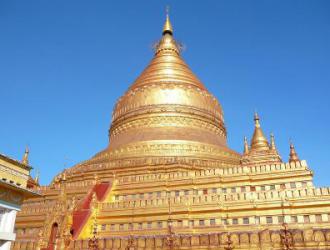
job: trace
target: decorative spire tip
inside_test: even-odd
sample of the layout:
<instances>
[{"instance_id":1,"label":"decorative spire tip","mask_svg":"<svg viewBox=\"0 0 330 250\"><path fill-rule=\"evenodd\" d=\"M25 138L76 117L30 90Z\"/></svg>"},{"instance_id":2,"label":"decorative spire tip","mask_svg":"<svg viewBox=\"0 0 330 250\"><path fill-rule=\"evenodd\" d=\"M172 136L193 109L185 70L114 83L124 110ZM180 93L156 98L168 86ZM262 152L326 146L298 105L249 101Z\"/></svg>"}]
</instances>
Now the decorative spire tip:
<instances>
[{"instance_id":1,"label":"decorative spire tip","mask_svg":"<svg viewBox=\"0 0 330 250\"><path fill-rule=\"evenodd\" d=\"M247 154L249 153L249 149L247 137L245 135L244 140L244 152L242 153Z\"/></svg>"},{"instance_id":2,"label":"decorative spire tip","mask_svg":"<svg viewBox=\"0 0 330 250\"><path fill-rule=\"evenodd\" d=\"M166 9L166 19L163 29L163 35L168 34L172 35L173 33L173 29L170 21L169 14L169 6L167 6Z\"/></svg>"},{"instance_id":3,"label":"decorative spire tip","mask_svg":"<svg viewBox=\"0 0 330 250\"><path fill-rule=\"evenodd\" d=\"M24 165L28 165L29 163L29 159L28 158L29 154L29 150L28 146L26 146L22 161L22 162Z\"/></svg>"},{"instance_id":4,"label":"decorative spire tip","mask_svg":"<svg viewBox=\"0 0 330 250\"><path fill-rule=\"evenodd\" d=\"M292 162L296 162L300 161L297 153L296 152L294 145L291 139L290 140L290 149L289 160L290 164Z\"/></svg>"},{"instance_id":5,"label":"decorative spire tip","mask_svg":"<svg viewBox=\"0 0 330 250\"><path fill-rule=\"evenodd\" d=\"M275 137L273 133L271 133L270 136L271 138L270 149L275 150L276 150L275 139Z\"/></svg>"},{"instance_id":6,"label":"decorative spire tip","mask_svg":"<svg viewBox=\"0 0 330 250\"><path fill-rule=\"evenodd\" d=\"M258 114L255 110L254 115L254 120L259 120L260 119Z\"/></svg>"},{"instance_id":7,"label":"decorative spire tip","mask_svg":"<svg viewBox=\"0 0 330 250\"><path fill-rule=\"evenodd\" d=\"M291 138L289 139L290 149L294 149L294 145L292 139Z\"/></svg>"},{"instance_id":8,"label":"decorative spire tip","mask_svg":"<svg viewBox=\"0 0 330 250\"><path fill-rule=\"evenodd\" d=\"M260 127L260 119L258 114L255 110L254 117L255 125L256 127Z\"/></svg>"},{"instance_id":9,"label":"decorative spire tip","mask_svg":"<svg viewBox=\"0 0 330 250\"><path fill-rule=\"evenodd\" d=\"M34 179L37 184L39 183L40 173L38 169L36 172L36 174L35 179Z\"/></svg>"}]
</instances>

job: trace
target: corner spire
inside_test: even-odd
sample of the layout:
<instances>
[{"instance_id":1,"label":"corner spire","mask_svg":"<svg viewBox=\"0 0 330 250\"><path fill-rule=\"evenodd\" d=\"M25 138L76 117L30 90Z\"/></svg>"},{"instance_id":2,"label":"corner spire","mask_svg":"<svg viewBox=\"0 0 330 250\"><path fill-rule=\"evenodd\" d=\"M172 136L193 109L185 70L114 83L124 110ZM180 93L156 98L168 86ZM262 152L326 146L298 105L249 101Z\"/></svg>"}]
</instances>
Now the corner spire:
<instances>
[{"instance_id":1,"label":"corner spire","mask_svg":"<svg viewBox=\"0 0 330 250\"><path fill-rule=\"evenodd\" d=\"M290 143L290 153L289 158L290 156L289 160L290 164L292 162L296 162L300 161L300 160L297 153L296 154L295 148L291 140Z\"/></svg>"},{"instance_id":2,"label":"corner spire","mask_svg":"<svg viewBox=\"0 0 330 250\"><path fill-rule=\"evenodd\" d=\"M39 184L39 182L40 174L38 170L37 169L36 174L34 181L38 184Z\"/></svg>"},{"instance_id":3,"label":"corner spire","mask_svg":"<svg viewBox=\"0 0 330 250\"><path fill-rule=\"evenodd\" d=\"M259 115L255 112L254 116L255 128L253 136L251 142L251 150L261 151L265 150L269 150L269 147L268 142L263 133L261 128Z\"/></svg>"},{"instance_id":4,"label":"corner spire","mask_svg":"<svg viewBox=\"0 0 330 250\"><path fill-rule=\"evenodd\" d=\"M255 126L256 128L260 128L260 120L259 116L257 112L254 113L254 118Z\"/></svg>"},{"instance_id":5,"label":"corner spire","mask_svg":"<svg viewBox=\"0 0 330 250\"><path fill-rule=\"evenodd\" d=\"M29 149L27 145L23 156L22 163L25 165L29 165L29 158L28 160L29 153Z\"/></svg>"},{"instance_id":6,"label":"corner spire","mask_svg":"<svg viewBox=\"0 0 330 250\"><path fill-rule=\"evenodd\" d=\"M245 155L249 153L249 149L247 137L245 135L244 140L244 153L243 151L244 155Z\"/></svg>"},{"instance_id":7,"label":"corner spire","mask_svg":"<svg viewBox=\"0 0 330 250\"><path fill-rule=\"evenodd\" d=\"M275 142L275 138L273 133L271 133L270 138L271 136L270 149L273 150L277 150L276 147Z\"/></svg>"},{"instance_id":8,"label":"corner spire","mask_svg":"<svg viewBox=\"0 0 330 250\"><path fill-rule=\"evenodd\" d=\"M163 27L163 31L162 33L163 35L168 34L172 35L173 33L173 29L170 21L169 14L169 8L167 5L166 10L166 19L165 23Z\"/></svg>"}]
</instances>

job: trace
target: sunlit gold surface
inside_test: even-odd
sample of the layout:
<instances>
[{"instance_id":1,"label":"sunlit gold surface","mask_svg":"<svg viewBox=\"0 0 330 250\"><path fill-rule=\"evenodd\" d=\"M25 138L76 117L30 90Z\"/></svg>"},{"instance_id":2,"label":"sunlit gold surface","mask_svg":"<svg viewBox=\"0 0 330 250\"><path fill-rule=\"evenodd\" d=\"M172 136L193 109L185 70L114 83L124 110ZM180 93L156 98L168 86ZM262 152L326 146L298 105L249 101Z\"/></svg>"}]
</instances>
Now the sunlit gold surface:
<instances>
[{"instance_id":1,"label":"sunlit gold surface","mask_svg":"<svg viewBox=\"0 0 330 250\"><path fill-rule=\"evenodd\" d=\"M292 142L290 144L290 151L289 158L289 162L295 162L300 161L298 155L295 150L295 148Z\"/></svg>"},{"instance_id":2,"label":"sunlit gold surface","mask_svg":"<svg viewBox=\"0 0 330 250\"><path fill-rule=\"evenodd\" d=\"M173 30L169 17L168 13L167 12L166 19L163 29L163 34L168 33L173 34Z\"/></svg>"},{"instance_id":3,"label":"sunlit gold surface","mask_svg":"<svg viewBox=\"0 0 330 250\"><path fill-rule=\"evenodd\" d=\"M120 98L115 107L113 114L113 119L110 131L110 149L114 149L126 144L133 143L143 143L143 141L148 141L171 140L175 143L175 140L183 140L207 143L222 147L226 146L226 130L224 126L223 113L220 105L216 99L207 91L205 87L191 71L179 54L179 49L171 34L165 33L157 46L155 56L147 67L124 95Z\"/></svg>"},{"instance_id":4,"label":"sunlit gold surface","mask_svg":"<svg viewBox=\"0 0 330 250\"><path fill-rule=\"evenodd\" d=\"M255 129L251 142L251 150L256 150L254 151L263 150L268 150L269 148L268 142L263 133L260 126L260 119L257 113L255 113L254 122L255 120Z\"/></svg>"},{"instance_id":5,"label":"sunlit gold surface","mask_svg":"<svg viewBox=\"0 0 330 250\"><path fill-rule=\"evenodd\" d=\"M86 249L96 224L101 249L127 249L128 245L140 250L163 249L224 249L229 233L234 249L249 250L271 249L276 250L284 249L281 240L282 223L278 218L283 217L292 235L296 249L330 249L330 188L317 188L312 184L313 173L304 161L299 160L291 147L291 163L284 163L277 151L274 136L268 141L261 129L259 115L255 115L255 129L249 146L247 138L244 139L243 156L227 147L227 135L221 106L189 68L180 55L180 47L173 38L173 29L167 16L161 39L155 48L155 54L148 66L116 103L109 132L109 146L90 159L58 174L49 186L37 187L46 196L26 202L17 220L17 240L14 249L29 249L26 242L30 242L31 249L43 248L48 244L52 225L56 223L60 226L56 243L57 249ZM93 194L91 211L81 231L68 248L65 243L73 221L72 217L76 208L89 194ZM99 183L112 183L111 188L102 201L91 191ZM303 223L307 214L310 221ZM267 223L269 217L274 221ZM297 216L296 222L292 216Z\"/></svg>"},{"instance_id":6,"label":"sunlit gold surface","mask_svg":"<svg viewBox=\"0 0 330 250\"><path fill-rule=\"evenodd\" d=\"M29 151L28 147L26 147L23 157L22 162L24 165L28 165L29 163L28 157L29 155Z\"/></svg>"},{"instance_id":7,"label":"sunlit gold surface","mask_svg":"<svg viewBox=\"0 0 330 250\"><path fill-rule=\"evenodd\" d=\"M260 123L260 118L256 112L254 116L254 121L255 125L254 132L251 141L251 145L249 149L246 137L244 140L244 152L241 161L242 165L269 164L279 164L283 162L280 156L277 151L275 143L275 138L273 134L271 134L270 143L269 143L262 130Z\"/></svg>"},{"instance_id":8,"label":"sunlit gold surface","mask_svg":"<svg viewBox=\"0 0 330 250\"><path fill-rule=\"evenodd\" d=\"M217 99L209 93L203 84L190 69L180 55L180 47L174 39L172 26L167 15L162 37L156 47L154 57L146 68L121 98L117 101L113 113L112 122L109 132L110 143L108 149L98 154L97 159L109 159L108 156L116 154L116 159L123 159L156 156L184 157L191 155L191 148L195 147L194 156L201 159L207 159L205 152L208 151L214 155L218 154L219 164L238 163L240 155L227 147L226 138L226 129L224 124L223 111ZM173 151L166 149L172 144Z\"/></svg>"}]
</instances>

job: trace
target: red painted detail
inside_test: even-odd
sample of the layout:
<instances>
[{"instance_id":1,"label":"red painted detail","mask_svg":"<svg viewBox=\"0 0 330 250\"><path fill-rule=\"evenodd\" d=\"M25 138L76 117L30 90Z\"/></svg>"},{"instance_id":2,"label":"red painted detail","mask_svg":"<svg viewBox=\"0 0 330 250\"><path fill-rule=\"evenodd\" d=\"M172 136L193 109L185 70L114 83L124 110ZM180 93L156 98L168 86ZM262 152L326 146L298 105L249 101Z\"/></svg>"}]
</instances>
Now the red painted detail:
<instances>
[{"instance_id":1,"label":"red painted detail","mask_svg":"<svg viewBox=\"0 0 330 250\"><path fill-rule=\"evenodd\" d=\"M106 198L107 192L108 192L110 187L112 186L111 183L107 182L109 183L102 183L95 185L95 189L98 201L102 201Z\"/></svg>"},{"instance_id":2,"label":"red painted detail","mask_svg":"<svg viewBox=\"0 0 330 250\"><path fill-rule=\"evenodd\" d=\"M92 200L93 194L95 191L98 202L99 201L103 201L106 197L108 192L111 188L112 187L112 183L110 182L106 182L108 183L103 183L97 184L91 189L80 205L77 209L77 210L73 212L73 223L72 228L73 234L73 238L76 239L80 233L83 227L88 220L89 217L91 213L90 205Z\"/></svg>"},{"instance_id":3,"label":"red painted detail","mask_svg":"<svg viewBox=\"0 0 330 250\"><path fill-rule=\"evenodd\" d=\"M55 223L52 225L51 232L49 239L47 248L43 248L40 250L53 250L55 249L56 237L58 229L58 225L59 224Z\"/></svg>"}]
</instances>

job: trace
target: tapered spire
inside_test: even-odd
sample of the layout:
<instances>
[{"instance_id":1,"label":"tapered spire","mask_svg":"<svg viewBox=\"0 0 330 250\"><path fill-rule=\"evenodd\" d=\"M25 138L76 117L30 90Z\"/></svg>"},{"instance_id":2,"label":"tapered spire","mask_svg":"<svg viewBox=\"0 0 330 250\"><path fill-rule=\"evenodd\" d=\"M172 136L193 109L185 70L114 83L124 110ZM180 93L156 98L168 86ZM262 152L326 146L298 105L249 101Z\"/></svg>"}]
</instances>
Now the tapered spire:
<instances>
[{"instance_id":1,"label":"tapered spire","mask_svg":"<svg viewBox=\"0 0 330 250\"><path fill-rule=\"evenodd\" d=\"M274 134L272 133L271 132L270 139L271 137L270 148L272 150L277 150L276 147Z\"/></svg>"},{"instance_id":2,"label":"tapered spire","mask_svg":"<svg viewBox=\"0 0 330 250\"><path fill-rule=\"evenodd\" d=\"M249 152L249 147L247 138L245 135L244 140L244 155L248 154Z\"/></svg>"},{"instance_id":3,"label":"tapered spire","mask_svg":"<svg viewBox=\"0 0 330 250\"><path fill-rule=\"evenodd\" d=\"M167 33L171 35L173 34L173 29L170 21L169 14L169 7L167 7L166 10L166 19L163 29L163 35Z\"/></svg>"},{"instance_id":4,"label":"tapered spire","mask_svg":"<svg viewBox=\"0 0 330 250\"><path fill-rule=\"evenodd\" d=\"M290 142L290 153L289 158L290 156L289 160L290 164L292 162L296 162L300 161L300 160L297 153L296 154L295 148L292 142Z\"/></svg>"},{"instance_id":5,"label":"tapered spire","mask_svg":"<svg viewBox=\"0 0 330 250\"><path fill-rule=\"evenodd\" d=\"M29 158L28 160L29 153L29 149L26 145L26 148L23 156L22 163L25 165L29 165Z\"/></svg>"},{"instance_id":6,"label":"tapered spire","mask_svg":"<svg viewBox=\"0 0 330 250\"><path fill-rule=\"evenodd\" d=\"M176 54L180 54L180 47L173 37L173 30L172 25L170 21L168 10L167 8L167 10L165 24L164 23L162 34L163 35L159 42L155 45L155 53L156 55L160 53L161 52L170 53L175 52Z\"/></svg>"},{"instance_id":7,"label":"tapered spire","mask_svg":"<svg viewBox=\"0 0 330 250\"><path fill-rule=\"evenodd\" d=\"M269 150L269 147L268 142L262 131L260 123L260 119L257 113L255 112L254 116L255 128L253 136L251 142L251 150L257 150L255 151L264 150Z\"/></svg>"},{"instance_id":8,"label":"tapered spire","mask_svg":"<svg viewBox=\"0 0 330 250\"><path fill-rule=\"evenodd\" d=\"M39 184L39 172L37 169L36 174L34 181L38 184Z\"/></svg>"},{"instance_id":9,"label":"tapered spire","mask_svg":"<svg viewBox=\"0 0 330 250\"><path fill-rule=\"evenodd\" d=\"M265 137L261 128L259 115L255 112L254 117L255 129L251 141L251 145L249 148L246 137L244 139L244 152L241 161L244 164L274 164L281 163L282 161L281 157L278 153L276 147L274 134L271 134L270 139L270 144L268 141L266 137Z\"/></svg>"},{"instance_id":10,"label":"tapered spire","mask_svg":"<svg viewBox=\"0 0 330 250\"><path fill-rule=\"evenodd\" d=\"M254 118L255 126L256 128L260 128L260 120L259 116L257 112L254 113Z\"/></svg>"}]
</instances>

